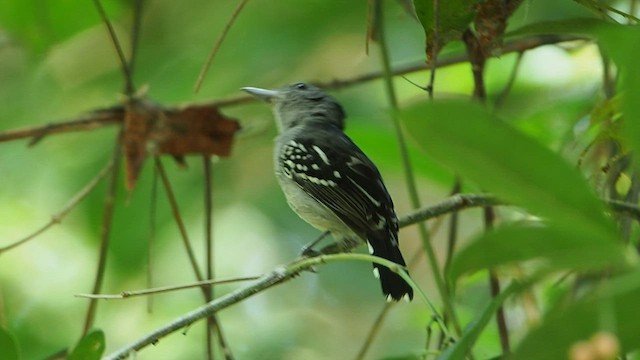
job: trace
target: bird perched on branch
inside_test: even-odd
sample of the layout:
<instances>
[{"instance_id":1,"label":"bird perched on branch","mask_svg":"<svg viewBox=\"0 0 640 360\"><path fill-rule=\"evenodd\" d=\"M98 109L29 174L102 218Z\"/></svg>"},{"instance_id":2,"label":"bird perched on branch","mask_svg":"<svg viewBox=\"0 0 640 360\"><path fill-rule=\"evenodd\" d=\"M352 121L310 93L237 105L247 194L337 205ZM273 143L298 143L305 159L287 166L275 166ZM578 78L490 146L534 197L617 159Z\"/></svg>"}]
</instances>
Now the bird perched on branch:
<instances>
[{"instance_id":1,"label":"bird perched on branch","mask_svg":"<svg viewBox=\"0 0 640 360\"><path fill-rule=\"evenodd\" d=\"M371 254L391 261L402 266L406 265L398 245L398 223L391 198L375 165L343 131L345 112L337 101L317 87L303 83L297 83L275 90L246 87L241 89L273 105L279 131L275 146L274 156L276 176L290 206L301 218L318 229L330 232L338 242L362 238L367 244ZM380 280L382 291L388 300L412 299L413 291L410 285L396 273L384 266L373 263L374 275Z\"/></svg>"}]
</instances>

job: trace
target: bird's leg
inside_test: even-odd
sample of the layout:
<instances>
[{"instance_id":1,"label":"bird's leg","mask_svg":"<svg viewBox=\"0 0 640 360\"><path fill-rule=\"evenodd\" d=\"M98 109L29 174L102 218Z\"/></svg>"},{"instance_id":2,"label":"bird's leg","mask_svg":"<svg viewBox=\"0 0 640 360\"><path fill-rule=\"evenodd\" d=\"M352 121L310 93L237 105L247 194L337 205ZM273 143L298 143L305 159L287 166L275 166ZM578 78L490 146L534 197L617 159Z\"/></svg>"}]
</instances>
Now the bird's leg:
<instances>
[{"instance_id":1,"label":"bird's leg","mask_svg":"<svg viewBox=\"0 0 640 360\"><path fill-rule=\"evenodd\" d=\"M312 248L316 245L330 233L329 231L325 231L317 238L303 247L301 250L301 255L307 257L313 257L318 256L322 254L322 251L318 251Z\"/></svg>"},{"instance_id":2,"label":"bird's leg","mask_svg":"<svg viewBox=\"0 0 640 360\"><path fill-rule=\"evenodd\" d=\"M352 237L343 237L339 240L325 246L316 252L318 252L325 255L330 254L334 254L347 252L351 252L355 248L363 242L360 239L354 236Z\"/></svg>"}]
</instances>

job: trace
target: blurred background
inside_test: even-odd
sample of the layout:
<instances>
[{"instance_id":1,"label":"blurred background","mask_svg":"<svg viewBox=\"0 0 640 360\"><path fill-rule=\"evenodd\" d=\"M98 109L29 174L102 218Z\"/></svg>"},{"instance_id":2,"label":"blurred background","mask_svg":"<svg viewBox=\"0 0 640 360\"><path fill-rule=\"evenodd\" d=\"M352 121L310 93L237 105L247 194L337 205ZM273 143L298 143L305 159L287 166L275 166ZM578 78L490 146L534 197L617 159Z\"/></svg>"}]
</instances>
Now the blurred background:
<instances>
[{"instance_id":1,"label":"blurred background","mask_svg":"<svg viewBox=\"0 0 640 360\"><path fill-rule=\"evenodd\" d=\"M371 43L366 54L367 5L365 1L249 1L228 34L198 93L193 92L195 81L212 47L237 5L237 1L145 1L133 81L152 100L167 106L206 102L241 95L239 88L246 86L273 88L290 82L346 80L381 69L378 45ZM114 48L93 2L28 0L0 2L0 131L72 119L91 111L122 102L123 78ZM385 301L369 265L360 262L331 263L222 311L219 317L232 350L238 359L338 359L354 357ZM102 182L64 221L36 239L0 256L0 324L16 336L24 359L42 359L76 343L80 335L88 301L73 294L90 292L95 272L106 182ZM295 258L303 245L320 234L290 211L273 177L271 155L276 130L268 105L256 102L223 108L222 113L239 120L242 126L229 158L213 159L214 197L215 273L218 278L260 275ZM98 129L46 137L34 147L27 147L28 139L0 143L0 247L22 238L46 222L110 160L117 133L115 125ZM595 45L545 46L526 53L512 90L499 113L555 150L563 150L576 159L582 150L575 138L601 89L601 62ZM164 193L157 193L156 242L149 244L153 165L148 160L135 189L128 194L120 178L103 292L113 293L147 287L147 257L150 253L154 286L184 284L195 280ZM378 165L401 216L411 210L382 80L372 80L331 92L347 111L347 133ZM145 298L100 302L95 325L106 333L107 354L203 303L201 291L193 289L153 296L153 311L149 314ZM421 301L393 306L370 353L373 359L408 353L423 349L431 313ZM180 169L169 157L164 160L200 264L204 261L203 173L201 157L187 157L188 168ZM424 32L401 1L384 1L386 29L393 66L424 63ZM204 322L199 322L183 334L176 333L139 353L137 359L194 359L204 357ZM423 205L447 198L454 176L409 144ZM527 0L512 18L508 29L539 21L592 15L573 1ZM473 85L468 63L438 70L435 85L435 97L470 97ZM464 323L490 300L485 276L469 278L456 297ZM495 99L507 83L517 55L507 54L490 59L485 79L490 100ZM132 8L129 1L102 1L125 49L131 40ZM411 274L433 301L438 302L428 265L422 256ZM394 80L403 107L425 97L425 92L400 76ZM400 231L401 246L407 260L422 250L415 226ZM480 209L462 212L461 241L483 227ZM500 352L494 329L485 333L479 344L480 357ZM433 238L440 260L444 257L445 231L439 231ZM425 86L430 73L424 71L408 74L406 79ZM517 339L520 316L515 309L509 317ZM465 52L460 43L445 47L443 55ZM235 289L240 284L215 287L217 297Z\"/></svg>"}]
</instances>

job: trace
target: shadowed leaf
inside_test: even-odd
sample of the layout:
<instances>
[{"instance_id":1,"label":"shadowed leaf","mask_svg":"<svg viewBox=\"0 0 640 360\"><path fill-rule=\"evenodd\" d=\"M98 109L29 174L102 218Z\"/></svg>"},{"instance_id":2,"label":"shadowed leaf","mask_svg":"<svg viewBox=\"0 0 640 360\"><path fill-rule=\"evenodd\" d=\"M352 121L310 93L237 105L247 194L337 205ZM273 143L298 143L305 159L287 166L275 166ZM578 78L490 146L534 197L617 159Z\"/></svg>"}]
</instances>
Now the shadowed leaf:
<instances>
[{"instance_id":1,"label":"shadowed leaf","mask_svg":"<svg viewBox=\"0 0 640 360\"><path fill-rule=\"evenodd\" d=\"M77 345L70 354L67 359L70 360L99 360L104 352L105 346L105 338L104 333L100 330L93 330L81 339Z\"/></svg>"},{"instance_id":2,"label":"shadowed leaf","mask_svg":"<svg viewBox=\"0 0 640 360\"><path fill-rule=\"evenodd\" d=\"M568 269L591 270L625 264L625 254L623 248L618 244L605 238L593 236L582 231L571 231L571 229L539 225L537 226L511 225L501 227L483 234L458 252L454 258L451 266L449 275L454 282L463 274L516 262L537 259L543 260L545 266L549 269Z\"/></svg>"},{"instance_id":3,"label":"shadowed leaf","mask_svg":"<svg viewBox=\"0 0 640 360\"><path fill-rule=\"evenodd\" d=\"M581 174L557 154L500 120L480 105L466 101L436 101L417 105L406 110L403 115L410 134L425 151L435 159L447 165L463 176L478 183L482 187L513 204L524 207L536 214L545 217L548 222L576 233L583 232L590 237L600 237L614 242L616 238L616 232L611 220L605 216L605 209Z\"/></svg>"},{"instance_id":4,"label":"shadowed leaf","mask_svg":"<svg viewBox=\"0 0 640 360\"><path fill-rule=\"evenodd\" d=\"M475 14L475 6L480 0L439 0L438 5L437 30L437 45L434 38L436 27L436 23L434 15L434 0L414 0L414 7L418 18L424 30L426 37L426 49L427 59L431 60L434 44L438 52L447 43L454 40L461 39L463 33L467 28L473 19Z\"/></svg>"},{"instance_id":5,"label":"shadowed leaf","mask_svg":"<svg viewBox=\"0 0 640 360\"><path fill-rule=\"evenodd\" d=\"M17 342L11 333L4 329L5 328L0 327L0 357L4 360L18 360L20 359Z\"/></svg>"}]
</instances>

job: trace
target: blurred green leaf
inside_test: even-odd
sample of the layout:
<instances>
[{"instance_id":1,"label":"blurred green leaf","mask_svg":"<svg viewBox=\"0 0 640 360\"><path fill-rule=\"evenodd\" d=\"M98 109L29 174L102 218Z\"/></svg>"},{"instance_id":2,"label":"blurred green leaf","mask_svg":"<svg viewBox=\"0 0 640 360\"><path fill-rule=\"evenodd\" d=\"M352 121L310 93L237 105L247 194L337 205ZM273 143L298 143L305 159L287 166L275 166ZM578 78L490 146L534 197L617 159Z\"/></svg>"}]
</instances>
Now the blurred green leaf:
<instances>
[{"instance_id":1,"label":"blurred green leaf","mask_svg":"<svg viewBox=\"0 0 640 360\"><path fill-rule=\"evenodd\" d=\"M556 154L503 122L480 105L466 101L436 101L416 105L405 110L402 115L409 132L422 148L435 159L449 166L458 173L515 205L523 206L554 224L576 233L585 232L590 237L598 237L614 241L616 237L614 226L604 213L604 208L580 173Z\"/></svg>"},{"instance_id":2,"label":"blurred green leaf","mask_svg":"<svg viewBox=\"0 0 640 360\"><path fill-rule=\"evenodd\" d=\"M424 357L423 355L413 354L406 354L408 355L394 356L381 358L380 360L417 360L424 359Z\"/></svg>"},{"instance_id":3,"label":"blurred green leaf","mask_svg":"<svg viewBox=\"0 0 640 360\"><path fill-rule=\"evenodd\" d=\"M622 85L623 93L622 99L623 119L623 133L626 137L629 146L635 151L637 155L640 150L640 101L638 101L638 94L640 94L640 71L638 68L638 53L637 49L640 49L640 30L637 28L626 28L610 35L609 37L616 37L615 41L620 41L621 58L619 58L617 64L620 68L623 79ZM632 158L635 163L636 168L640 170L640 156L633 156ZM624 51L629 49L635 49L635 51Z\"/></svg>"},{"instance_id":4,"label":"blurred green leaf","mask_svg":"<svg viewBox=\"0 0 640 360\"><path fill-rule=\"evenodd\" d=\"M606 4L601 1L597 0L573 0L576 2L584 6L590 10L598 16L602 16L614 20L607 12L615 13L629 20L638 20L634 16Z\"/></svg>"},{"instance_id":5,"label":"blurred green leaf","mask_svg":"<svg viewBox=\"0 0 640 360\"><path fill-rule=\"evenodd\" d=\"M100 23L100 18L93 2L81 1L36 2L32 1L11 1L4 5L0 17L1 30L5 30L20 42L37 51L41 51L78 33ZM115 19L121 15L129 4L123 1L102 1L103 5L110 16Z\"/></svg>"},{"instance_id":6,"label":"blurred green leaf","mask_svg":"<svg viewBox=\"0 0 640 360\"><path fill-rule=\"evenodd\" d=\"M597 236L592 236L582 231L573 232L568 228L561 228L540 225L536 226L509 225L484 233L456 254L451 265L450 276L454 281L464 274L514 262L536 259L546 259L545 265L553 269L569 268L574 269L590 269L601 268L624 263L625 255L623 248L616 243Z\"/></svg>"},{"instance_id":7,"label":"blurred green leaf","mask_svg":"<svg viewBox=\"0 0 640 360\"><path fill-rule=\"evenodd\" d=\"M464 360L482 332L497 310L509 296L516 292L520 288L520 284L514 282L497 296L493 298L490 304L482 311L477 318L470 322L464 330L462 335L456 343L446 349L438 358L440 360Z\"/></svg>"},{"instance_id":8,"label":"blurred green leaf","mask_svg":"<svg viewBox=\"0 0 640 360\"><path fill-rule=\"evenodd\" d=\"M12 334L0 326L0 355L3 360L16 360L20 359L17 342Z\"/></svg>"},{"instance_id":9,"label":"blurred green leaf","mask_svg":"<svg viewBox=\"0 0 640 360\"><path fill-rule=\"evenodd\" d=\"M477 0L450 0L446 1L439 1L437 24L438 50L448 42L461 38L463 32L467 29L475 14L474 5L480 1ZM434 35L436 28L436 24L434 16L434 5L433 0L414 0L414 7L418 18L424 30L426 36L427 50L427 57L430 57L432 53L431 49L434 44Z\"/></svg>"},{"instance_id":10,"label":"blurred green leaf","mask_svg":"<svg viewBox=\"0 0 640 360\"><path fill-rule=\"evenodd\" d=\"M508 38L521 36L544 35L571 35L597 38L599 33L604 29L620 27L618 25L596 18L573 18L569 19L548 21L544 21L527 25L513 31L509 32L504 36Z\"/></svg>"},{"instance_id":11,"label":"blurred green leaf","mask_svg":"<svg viewBox=\"0 0 640 360\"><path fill-rule=\"evenodd\" d=\"M638 314L638 299L640 299L640 271L636 270L613 280L601 287L593 294L569 306L560 305L551 310L545 318L541 326L531 331L523 340L514 352L512 358L521 360L532 359L567 359L568 350L573 343L590 338L595 333L603 330L616 334L625 353L640 349L640 322L636 321Z\"/></svg>"},{"instance_id":12,"label":"blurred green leaf","mask_svg":"<svg viewBox=\"0 0 640 360\"><path fill-rule=\"evenodd\" d=\"M93 330L81 339L69 356L67 360L99 360L104 352L105 346L105 338L104 333L100 330Z\"/></svg>"}]
</instances>

